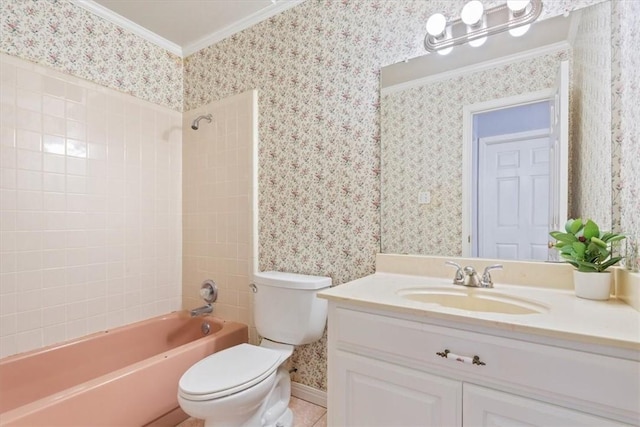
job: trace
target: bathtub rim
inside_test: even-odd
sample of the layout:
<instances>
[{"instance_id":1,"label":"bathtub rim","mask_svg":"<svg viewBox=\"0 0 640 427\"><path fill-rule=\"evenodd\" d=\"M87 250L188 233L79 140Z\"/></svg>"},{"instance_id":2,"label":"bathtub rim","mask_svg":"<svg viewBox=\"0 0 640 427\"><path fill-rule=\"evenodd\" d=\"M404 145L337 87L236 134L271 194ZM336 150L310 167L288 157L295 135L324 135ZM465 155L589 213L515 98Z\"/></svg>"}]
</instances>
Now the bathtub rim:
<instances>
[{"instance_id":1,"label":"bathtub rim","mask_svg":"<svg viewBox=\"0 0 640 427\"><path fill-rule=\"evenodd\" d=\"M161 363L168 359L190 351L201 345L203 339L213 339L227 328L236 329L249 328L246 324L234 321L229 321L212 315L198 317L204 321L213 321L222 324L222 328L218 331L177 347L155 355L108 373L25 404L7 411L0 414L0 426L10 425L37 410L44 410L60 402L73 398L77 395L97 388L104 384L115 381L125 376L134 374L147 367ZM184 311L174 311L169 313L110 329L93 333L85 336L22 353L16 354L0 360L0 363L21 359L37 353L45 353L53 349L99 337L110 331L117 330L130 329L145 323L151 323L155 321L183 315Z\"/></svg>"},{"instance_id":2,"label":"bathtub rim","mask_svg":"<svg viewBox=\"0 0 640 427\"><path fill-rule=\"evenodd\" d=\"M0 359L0 365L25 358L38 353L45 353L55 349L69 346L77 343L81 343L112 332L116 330L120 331L124 331L135 328L148 323L153 323L159 320L166 320L175 317L181 317L190 318L188 311L182 310L171 311L171 312L130 323L98 331L85 335L51 344L41 347L7 356ZM212 319L220 322L224 325L226 323L238 323L240 322L229 321L212 314L204 316L199 316L200 319Z\"/></svg>"}]
</instances>

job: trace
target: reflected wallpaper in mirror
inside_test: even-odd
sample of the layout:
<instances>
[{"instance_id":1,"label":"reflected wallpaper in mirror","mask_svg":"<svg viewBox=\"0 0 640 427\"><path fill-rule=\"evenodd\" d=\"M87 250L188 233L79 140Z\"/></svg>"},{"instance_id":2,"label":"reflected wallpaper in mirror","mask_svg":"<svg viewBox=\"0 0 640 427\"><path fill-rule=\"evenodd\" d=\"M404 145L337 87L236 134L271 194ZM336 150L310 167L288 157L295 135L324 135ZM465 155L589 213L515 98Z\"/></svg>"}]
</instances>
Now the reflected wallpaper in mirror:
<instances>
[{"instance_id":1,"label":"reflected wallpaper in mirror","mask_svg":"<svg viewBox=\"0 0 640 427\"><path fill-rule=\"evenodd\" d=\"M538 50L539 54L499 61L495 66L466 67L463 73L452 70L429 77L418 78L385 88L385 69L382 70L381 119L381 163L382 177L381 248L383 253L395 253L462 256L462 162L463 106L553 88L560 61L569 60L571 65L570 108L570 143L569 216L588 216L608 227L612 225L611 184L611 163L597 159L611 159L611 6L609 1L581 10L579 25L575 37L564 43L555 43L549 48ZM420 193L429 195L429 203L419 203ZM598 204L589 199L589 194L598 194ZM432 54L430 60L437 61L442 57Z\"/></svg>"}]
</instances>

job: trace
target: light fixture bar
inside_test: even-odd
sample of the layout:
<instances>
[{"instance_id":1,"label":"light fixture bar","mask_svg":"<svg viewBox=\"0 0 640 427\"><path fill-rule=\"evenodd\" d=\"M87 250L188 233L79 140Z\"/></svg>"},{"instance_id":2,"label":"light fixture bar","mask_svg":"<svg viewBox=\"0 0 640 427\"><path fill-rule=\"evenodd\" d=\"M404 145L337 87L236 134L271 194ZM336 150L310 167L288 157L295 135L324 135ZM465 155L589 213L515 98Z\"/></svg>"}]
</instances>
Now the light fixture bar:
<instances>
[{"instance_id":1,"label":"light fixture bar","mask_svg":"<svg viewBox=\"0 0 640 427\"><path fill-rule=\"evenodd\" d=\"M437 39L429 34L425 36L424 44L427 51L432 52L462 44L491 35L532 23L540 16L543 7L542 0L531 0L530 5L524 12L518 16L511 16L510 11L506 4L500 5L485 11L486 25L480 28L469 31L468 27L460 18L448 23L452 37Z\"/></svg>"}]
</instances>

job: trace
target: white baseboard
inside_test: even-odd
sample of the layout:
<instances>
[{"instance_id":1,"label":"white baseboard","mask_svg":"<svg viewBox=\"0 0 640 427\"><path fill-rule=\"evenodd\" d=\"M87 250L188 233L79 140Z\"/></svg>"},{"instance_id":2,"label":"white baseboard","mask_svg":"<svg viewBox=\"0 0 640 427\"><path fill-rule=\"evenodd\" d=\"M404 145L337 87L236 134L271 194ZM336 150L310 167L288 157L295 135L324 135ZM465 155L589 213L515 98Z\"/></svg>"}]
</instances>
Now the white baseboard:
<instances>
[{"instance_id":1,"label":"white baseboard","mask_svg":"<svg viewBox=\"0 0 640 427\"><path fill-rule=\"evenodd\" d=\"M327 392L296 382L291 382L291 392L292 396L326 408L327 406Z\"/></svg>"}]
</instances>

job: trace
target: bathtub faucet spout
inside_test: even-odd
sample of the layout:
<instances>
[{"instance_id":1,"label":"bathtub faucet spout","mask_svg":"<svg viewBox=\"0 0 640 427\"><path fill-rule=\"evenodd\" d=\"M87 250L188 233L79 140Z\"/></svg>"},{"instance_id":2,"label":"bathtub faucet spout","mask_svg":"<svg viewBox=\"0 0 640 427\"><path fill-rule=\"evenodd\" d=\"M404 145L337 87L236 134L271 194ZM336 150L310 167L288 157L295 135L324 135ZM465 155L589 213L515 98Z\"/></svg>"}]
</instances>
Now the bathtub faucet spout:
<instances>
[{"instance_id":1,"label":"bathtub faucet spout","mask_svg":"<svg viewBox=\"0 0 640 427\"><path fill-rule=\"evenodd\" d=\"M212 304L209 304L193 309L190 312L191 317L194 317L202 315L209 314L213 312L213 308Z\"/></svg>"}]
</instances>

